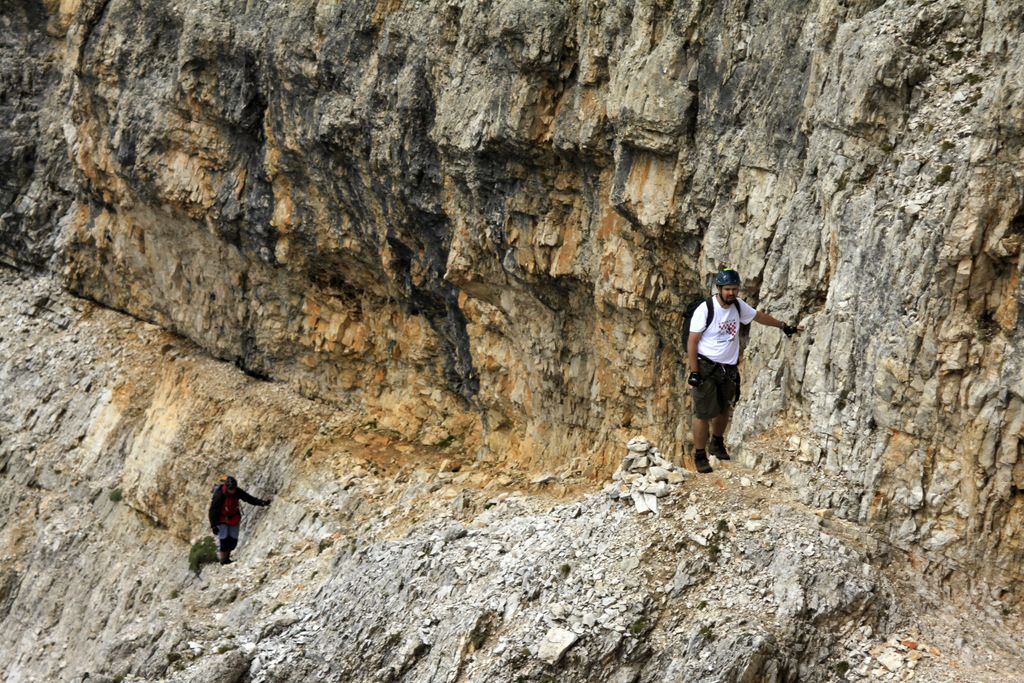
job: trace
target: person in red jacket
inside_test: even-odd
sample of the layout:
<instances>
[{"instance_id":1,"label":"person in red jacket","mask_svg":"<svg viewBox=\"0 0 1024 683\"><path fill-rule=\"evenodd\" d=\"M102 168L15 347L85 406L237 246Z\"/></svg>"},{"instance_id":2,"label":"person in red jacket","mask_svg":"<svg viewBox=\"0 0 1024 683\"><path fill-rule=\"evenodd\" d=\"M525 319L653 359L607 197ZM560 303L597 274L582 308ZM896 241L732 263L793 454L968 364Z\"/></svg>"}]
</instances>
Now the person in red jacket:
<instances>
[{"instance_id":1,"label":"person in red jacket","mask_svg":"<svg viewBox=\"0 0 1024 683\"><path fill-rule=\"evenodd\" d=\"M237 544L239 526L241 518L240 501L257 506L269 506L271 501L254 497L239 487L235 478L230 476L223 476L213 490L213 494L209 510L209 519L214 536L219 539L219 547L218 558L221 564L231 563L230 554Z\"/></svg>"}]
</instances>

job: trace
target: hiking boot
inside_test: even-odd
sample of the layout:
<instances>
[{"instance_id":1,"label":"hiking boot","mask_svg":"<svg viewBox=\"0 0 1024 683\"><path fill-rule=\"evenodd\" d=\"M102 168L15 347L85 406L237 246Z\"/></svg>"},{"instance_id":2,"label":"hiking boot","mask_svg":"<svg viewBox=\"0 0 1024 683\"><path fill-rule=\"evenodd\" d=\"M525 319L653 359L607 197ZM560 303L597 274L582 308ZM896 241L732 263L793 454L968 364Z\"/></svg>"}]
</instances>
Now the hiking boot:
<instances>
[{"instance_id":1,"label":"hiking boot","mask_svg":"<svg viewBox=\"0 0 1024 683\"><path fill-rule=\"evenodd\" d=\"M711 473L713 470L708 460L706 452L703 450L697 450L694 461L696 469L698 473Z\"/></svg>"},{"instance_id":2,"label":"hiking boot","mask_svg":"<svg viewBox=\"0 0 1024 683\"><path fill-rule=\"evenodd\" d=\"M730 457L724 443L724 438L712 436L707 447L707 453L716 457L720 460L730 460Z\"/></svg>"}]
</instances>

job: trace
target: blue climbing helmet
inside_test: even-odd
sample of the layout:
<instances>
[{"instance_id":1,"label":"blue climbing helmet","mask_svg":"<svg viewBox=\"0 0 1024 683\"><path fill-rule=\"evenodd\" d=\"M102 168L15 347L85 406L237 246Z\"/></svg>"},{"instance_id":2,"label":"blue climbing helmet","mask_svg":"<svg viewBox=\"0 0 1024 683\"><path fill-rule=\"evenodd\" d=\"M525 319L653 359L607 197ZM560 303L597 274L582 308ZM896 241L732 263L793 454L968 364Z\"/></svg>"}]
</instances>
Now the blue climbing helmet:
<instances>
[{"instance_id":1,"label":"blue climbing helmet","mask_svg":"<svg viewBox=\"0 0 1024 683\"><path fill-rule=\"evenodd\" d=\"M715 285L719 287L732 285L739 286L741 283L740 274L734 269L723 269L718 272L715 277Z\"/></svg>"}]
</instances>

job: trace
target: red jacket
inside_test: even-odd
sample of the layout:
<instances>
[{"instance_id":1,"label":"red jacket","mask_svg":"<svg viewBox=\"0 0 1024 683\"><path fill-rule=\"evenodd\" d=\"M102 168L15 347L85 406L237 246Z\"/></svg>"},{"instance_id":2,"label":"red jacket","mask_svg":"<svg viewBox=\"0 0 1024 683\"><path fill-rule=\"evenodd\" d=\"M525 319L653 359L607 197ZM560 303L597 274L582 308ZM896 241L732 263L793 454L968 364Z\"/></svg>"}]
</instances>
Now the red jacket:
<instances>
[{"instance_id":1,"label":"red jacket","mask_svg":"<svg viewBox=\"0 0 1024 683\"><path fill-rule=\"evenodd\" d=\"M232 494L228 492L226 484L221 483L215 487L209 510L209 519L211 528L220 524L239 525L241 517L240 501L259 506L266 506L268 502L250 495L238 486Z\"/></svg>"}]
</instances>

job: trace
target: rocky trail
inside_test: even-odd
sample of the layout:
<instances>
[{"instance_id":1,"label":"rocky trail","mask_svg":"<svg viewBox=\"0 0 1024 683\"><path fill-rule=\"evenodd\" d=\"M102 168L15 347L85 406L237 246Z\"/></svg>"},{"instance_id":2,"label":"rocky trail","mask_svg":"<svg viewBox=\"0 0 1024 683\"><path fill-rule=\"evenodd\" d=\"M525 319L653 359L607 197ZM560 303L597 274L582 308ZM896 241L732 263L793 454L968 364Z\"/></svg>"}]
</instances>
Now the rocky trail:
<instances>
[{"instance_id":1,"label":"rocky trail","mask_svg":"<svg viewBox=\"0 0 1024 683\"><path fill-rule=\"evenodd\" d=\"M869 529L807 505L775 467L749 469L731 462L702 477L659 458L657 447L638 438L622 446L623 463L612 479L603 482L511 468L463 453L456 445L420 447L280 385L253 378L155 327L64 294L47 281L0 273L3 477L0 492L5 516L24 521L4 528L2 658L10 680L195 681L351 680L356 681L741 681L830 680L1007 681L1021 670L1019 613L979 595L951 595L916 572L916 558L883 542ZM248 509L236 564L188 570L189 545L204 535L209 482L221 470L234 471L247 489L275 497L269 510ZM769 464L786 445L761 440L745 458Z\"/></svg>"}]
</instances>

